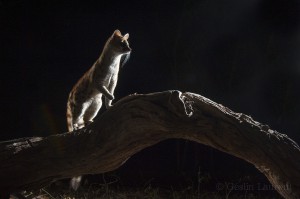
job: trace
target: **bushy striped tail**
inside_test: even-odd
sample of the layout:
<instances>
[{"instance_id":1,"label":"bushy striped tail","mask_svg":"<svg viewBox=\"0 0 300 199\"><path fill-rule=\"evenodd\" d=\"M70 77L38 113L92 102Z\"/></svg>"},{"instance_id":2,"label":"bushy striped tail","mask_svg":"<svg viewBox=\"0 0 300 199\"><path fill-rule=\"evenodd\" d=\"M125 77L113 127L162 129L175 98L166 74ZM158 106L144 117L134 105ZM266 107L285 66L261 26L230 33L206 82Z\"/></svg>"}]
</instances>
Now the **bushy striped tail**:
<instances>
[{"instance_id":1,"label":"bushy striped tail","mask_svg":"<svg viewBox=\"0 0 300 199\"><path fill-rule=\"evenodd\" d=\"M66 114L67 122L68 132L72 132L74 129L73 124L72 113L69 101L68 100L67 106L67 110Z\"/></svg>"},{"instance_id":2,"label":"bushy striped tail","mask_svg":"<svg viewBox=\"0 0 300 199\"><path fill-rule=\"evenodd\" d=\"M83 176L75 176L77 177L73 177L70 182L70 187L74 190L76 191L79 187L81 183L82 177Z\"/></svg>"}]
</instances>

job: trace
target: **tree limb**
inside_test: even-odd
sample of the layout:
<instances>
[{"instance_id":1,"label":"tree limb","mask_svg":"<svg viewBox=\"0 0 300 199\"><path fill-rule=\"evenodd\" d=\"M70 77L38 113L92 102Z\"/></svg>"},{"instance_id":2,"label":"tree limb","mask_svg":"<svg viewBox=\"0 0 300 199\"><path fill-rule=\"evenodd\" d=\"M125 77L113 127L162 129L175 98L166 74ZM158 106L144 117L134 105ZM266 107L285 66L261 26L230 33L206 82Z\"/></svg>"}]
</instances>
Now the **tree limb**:
<instances>
[{"instance_id":1,"label":"tree limb","mask_svg":"<svg viewBox=\"0 0 300 199\"><path fill-rule=\"evenodd\" d=\"M135 94L124 98L119 101L110 109L102 114L95 122L84 128L74 132L54 135L46 137L33 137L7 141L0 143L0 191L14 192L21 190L40 188L56 180L84 174L97 174L115 170L133 155L143 149L166 139L175 138L182 138L204 144L240 158L252 164L266 176L277 191L285 198L300 198L300 147L286 135L270 129L267 125L260 124L247 115L240 113L236 113L225 107L197 94L189 93L182 93L178 91L167 91L163 92L141 95Z\"/></svg>"}]
</instances>

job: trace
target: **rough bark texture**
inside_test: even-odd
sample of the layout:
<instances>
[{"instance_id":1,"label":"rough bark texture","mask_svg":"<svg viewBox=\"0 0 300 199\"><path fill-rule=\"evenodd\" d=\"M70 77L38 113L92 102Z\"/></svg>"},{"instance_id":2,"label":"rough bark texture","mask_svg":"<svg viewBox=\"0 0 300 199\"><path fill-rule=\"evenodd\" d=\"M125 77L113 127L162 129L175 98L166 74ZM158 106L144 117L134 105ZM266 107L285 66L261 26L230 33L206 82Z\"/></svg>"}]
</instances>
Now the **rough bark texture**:
<instances>
[{"instance_id":1,"label":"rough bark texture","mask_svg":"<svg viewBox=\"0 0 300 199\"><path fill-rule=\"evenodd\" d=\"M265 175L281 195L286 198L300 198L300 147L287 136L270 129L267 125L263 125L255 121L250 117L241 113L236 113L225 107L197 94L189 93L182 93L178 91L167 91L153 94L127 96L119 101L110 109L102 114L95 122L83 129L74 132L55 135L43 138L39 137L24 138L2 142L0 144L0 191L12 192L27 189L39 188L56 180L84 174L93 174L102 173L114 170L121 166L124 162L134 154L145 148L153 145L163 140L171 138L182 138L204 144L238 157L252 164Z\"/></svg>"}]
</instances>

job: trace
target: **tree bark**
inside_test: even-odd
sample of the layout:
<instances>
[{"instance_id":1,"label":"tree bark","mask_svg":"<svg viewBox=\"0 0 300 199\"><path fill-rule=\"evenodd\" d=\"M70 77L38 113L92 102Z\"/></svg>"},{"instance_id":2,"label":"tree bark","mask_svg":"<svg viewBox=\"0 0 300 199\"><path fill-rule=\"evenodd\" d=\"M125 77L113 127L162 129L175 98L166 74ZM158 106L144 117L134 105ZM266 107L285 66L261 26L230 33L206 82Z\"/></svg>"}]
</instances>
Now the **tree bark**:
<instances>
[{"instance_id":1,"label":"tree bark","mask_svg":"<svg viewBox=\"0 0 300 199\"><path fill-rule=\"evenodd\" d=\"M270 129L267 125L260 124L247 115L240 113L236 113L223 106L197 94L189 93L182 93L177 90L143 95L137 94L126 97L117 102L114 106L99 116L97 120L85 128L69 133L59 134L46 137L32 137L0 142L0 191L13 192L22 190L39 188L59 179L86 174L97 174L115 170L123 164L133 155L143 149L166 139L179 138L190 140L207 145L240 158L252 164L267 177L276 190L285 198L300 198L300 147L286 135Z\"/></svg>"}]
</instances>

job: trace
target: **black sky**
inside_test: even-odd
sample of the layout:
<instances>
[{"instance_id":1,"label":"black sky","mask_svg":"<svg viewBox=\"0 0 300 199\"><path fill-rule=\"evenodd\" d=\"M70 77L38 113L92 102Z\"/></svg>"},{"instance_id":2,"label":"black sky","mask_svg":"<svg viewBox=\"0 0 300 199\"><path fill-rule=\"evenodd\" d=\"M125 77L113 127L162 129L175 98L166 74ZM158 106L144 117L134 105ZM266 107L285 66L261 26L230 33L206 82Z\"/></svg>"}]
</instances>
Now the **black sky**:
<instances>
[{"instance_id":1,"label":"black sky","mask_svg":"<svg viewBox=\"0 0 300 199\"><path fill-rule=\"evenodd\" d=\"M98 57L106 40L115 29L120 29L122 33L130 33L130 44L133 50L130 60L121 71L119 80L115 94L118 99L131 93L147 93L174 89L193 92L203 95L236 111L251 115L255 119L289 136L300 144L300 56L300 6L297 0L233 0L229 1L221 0L134 1L61 1L55 0L49 1L1 0L0 5L1 85L2 95L1 99L2 127L1 140L16 138L26 136L45 136L66 131L65 108L68 94L73 85ZM189 143L188 148L184 141L167 141L153 148L149 153L160 153L164 164L176 161L177 155L169 155L170 160L166 160L167 154L175 154L175 147L182 153L184 146L190 154L184 155L186 164L205 165L214 172L213 166L219 162L234 165L230 157L207 148ZM212 153L217 155L205 155L201 158L190 157L202 153ZM152 162L147 150L141 158ZM211 156L209 165L200 161ZM237 168L244 163L235 159Z\"/></svg>"}]
</instances>

